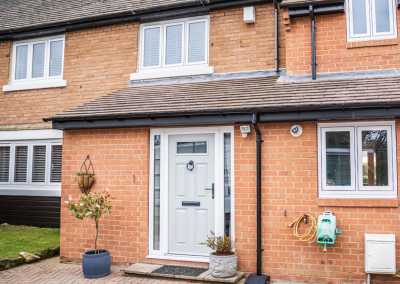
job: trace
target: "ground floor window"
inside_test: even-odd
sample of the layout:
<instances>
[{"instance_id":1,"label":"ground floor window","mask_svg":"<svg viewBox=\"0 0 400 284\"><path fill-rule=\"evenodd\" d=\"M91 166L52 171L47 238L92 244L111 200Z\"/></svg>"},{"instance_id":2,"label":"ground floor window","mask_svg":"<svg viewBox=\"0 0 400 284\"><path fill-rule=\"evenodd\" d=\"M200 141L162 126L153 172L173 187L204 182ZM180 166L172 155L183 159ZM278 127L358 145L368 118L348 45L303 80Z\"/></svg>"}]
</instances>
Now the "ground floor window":
<instances>
[{"instance_id":1,"label":"ground floor window","mask_svg":"<svg viewBox=\"0 0 400 284\"><path fill-rule=\"evenodd\" d=\"M62 171L62 131L55 130L28 130L26 131L11 131L3 132L0 138L0 194L22 195L26 195L28 191L35 195L34 191L39 191L43 193L37 195L59 196L60 194Z\"/></svg>"},{"instance_id":2,"label":"ground floor window","mask_svg":"<svg viewBox=\"0 0 400 284\"><path fill-rule=\"evenodd\" d=\"M341 197L339 196L371 198L376 197L397 198L396 165L396 150L395 123L382 121L380 122L372 122L332 124L318 124L319 189L319 193L320 197Z\"/></svg>"}]
</instances>

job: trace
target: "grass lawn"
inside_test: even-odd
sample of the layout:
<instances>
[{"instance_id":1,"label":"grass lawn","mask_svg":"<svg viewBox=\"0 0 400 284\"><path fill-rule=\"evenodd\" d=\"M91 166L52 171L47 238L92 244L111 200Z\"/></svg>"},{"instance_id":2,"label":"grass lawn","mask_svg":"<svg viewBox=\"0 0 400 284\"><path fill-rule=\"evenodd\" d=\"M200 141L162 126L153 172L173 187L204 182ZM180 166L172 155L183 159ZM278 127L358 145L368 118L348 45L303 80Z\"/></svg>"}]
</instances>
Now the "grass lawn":
<instances>
[{"instance_id":1,"label":"grass lawn","mask_svg":"<svg viewBox=\"0 0 400 284\"><path fill-rule=\"evenodd\" d=\"M8 258L17 256L21 252L27 252L37 254L46 249L54 249L60 246L60 230L56 229L42 228L23 226L7 226L5 227L0 227L0 259L4 258Z\"/></svg>"}]
</instances>

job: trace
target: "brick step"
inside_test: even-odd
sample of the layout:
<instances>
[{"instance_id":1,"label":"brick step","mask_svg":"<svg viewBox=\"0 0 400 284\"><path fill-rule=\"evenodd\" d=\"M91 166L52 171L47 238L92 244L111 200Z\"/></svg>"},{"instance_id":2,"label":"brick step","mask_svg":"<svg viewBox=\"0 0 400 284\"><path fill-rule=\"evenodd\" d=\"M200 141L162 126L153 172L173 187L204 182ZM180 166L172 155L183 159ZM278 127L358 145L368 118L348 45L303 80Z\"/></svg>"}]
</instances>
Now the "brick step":
<instances>
[{"instance_id":1,"label":"brick step","mask_svg":"<svg viewBox=\"0 0 400 284\"><path fill-rule=\"evenodd\" d=\"M208 270L196 277L190 276L180 275L164 274L152 273L153 271L162 267L164 265L150 264L141 263L137 263L125 268L121 269L125 276L135 276L135 277L139 276L155 278L160 279L165 279L188 280L191 282L198 282L221 283L231 283L233 284L237 283L241 284L244 283L244 278L243 280L244 272L238 271L235 276L228 278L215 278L211 276L210 270Z\"/></svg>"}]
</instances>

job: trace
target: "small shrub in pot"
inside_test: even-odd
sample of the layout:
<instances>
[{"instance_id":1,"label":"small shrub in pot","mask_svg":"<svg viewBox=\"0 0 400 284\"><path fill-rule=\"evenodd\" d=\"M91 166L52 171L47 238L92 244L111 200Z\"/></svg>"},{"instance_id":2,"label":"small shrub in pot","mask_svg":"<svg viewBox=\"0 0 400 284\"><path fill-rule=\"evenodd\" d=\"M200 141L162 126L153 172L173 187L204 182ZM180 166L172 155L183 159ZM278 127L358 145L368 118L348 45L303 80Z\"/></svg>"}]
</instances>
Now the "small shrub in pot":
<instances>
[{"instance_id":1,"label":"small shrub in pot","mask_svg":"<svg viewBox=\"0 0 400 284\"><path fill-rule=\"evenodd\" d=\"M232 242L231 237L224 234L224 236L216 236L212 230L211 235L207 237L207 241L201 244L205 245L215 251L210 253L209 262L209 266L212 276L216 278L226 278L235 276L237 271L237 253L232 251L234 247L234 242Z\"/></svg>"},{"instance_id":2,"label":"small shrub in pot","mask_svg":"<svg viewBox=\"0 0 400 284\"><path fill-rule=\"evenodd\" d=\"M108 189L102 193L98 193L80 194L78 201L73 201L71 196L64 202L68 204L72 216L80 220L87 218L94 220L96 228L95 237L95 249L93 250L87 251L83 254L82 265L84 276L86 278L97 278L104 277L110 274L111 260L109 251L105 249L98 249L98 238L99 220L102 215L106 213L111 213L110 194Z\"/></svg>"}]
</instances>

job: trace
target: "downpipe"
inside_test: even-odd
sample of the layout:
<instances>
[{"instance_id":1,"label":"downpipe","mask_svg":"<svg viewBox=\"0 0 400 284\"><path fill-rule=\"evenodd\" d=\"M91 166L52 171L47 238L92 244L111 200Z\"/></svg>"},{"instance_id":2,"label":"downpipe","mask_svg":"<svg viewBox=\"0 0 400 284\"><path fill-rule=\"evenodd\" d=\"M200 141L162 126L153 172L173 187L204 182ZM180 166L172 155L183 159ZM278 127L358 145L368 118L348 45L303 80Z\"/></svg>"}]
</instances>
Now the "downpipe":
<instances>
[{"instance_id":1,"label":"downpipe","mask_svg":"<svg viewBox=\"0 0 400 284\"><path fill-rule=\"evenodd\" d=\"M316 78L316 48L315 31L316 27L315 26L315 20L314 7L311 5L309 5L309 11L311 22L311 31L312 49L312 79L315 80Z\"/></svg>"},{"instance_id":2,"label":"downpipe","mask_svg":"<svg viewBox=\"0 0 400 284\"><path fill-rule=\"evenodd\" d=\"M278 41L279 37L278 30L278 4L277 0L273 0L275 12L275 72L279 72L279 48Z\"/></svg>"},{"instance_id":3,"label":"downpipe","mask_svg":"<svg viewBox=\"0 0 400 284\"><path fill-rule=\"evenodd\" d=\"M252 117L252 124L254 129L256 133L256 151L257 159L256 157L257 187L257 274L251 274L246 280L245 284L264 284L270 281L270 276L266 275L262 275L262 251L264 251L262 248L262 220L261 216L262 212L262 202L261 179L261 143L263 142L262 138L262 134L258 126L258 114L253 112Z\"/></svg>"}]
</instances>

